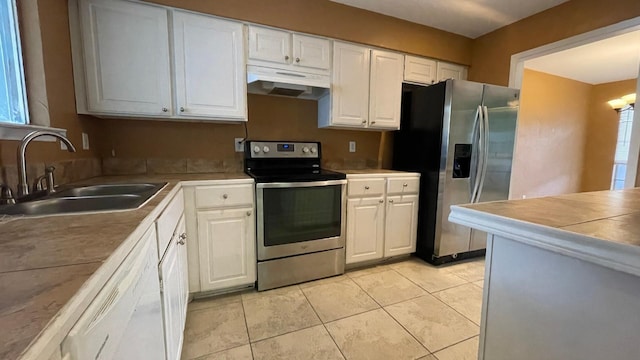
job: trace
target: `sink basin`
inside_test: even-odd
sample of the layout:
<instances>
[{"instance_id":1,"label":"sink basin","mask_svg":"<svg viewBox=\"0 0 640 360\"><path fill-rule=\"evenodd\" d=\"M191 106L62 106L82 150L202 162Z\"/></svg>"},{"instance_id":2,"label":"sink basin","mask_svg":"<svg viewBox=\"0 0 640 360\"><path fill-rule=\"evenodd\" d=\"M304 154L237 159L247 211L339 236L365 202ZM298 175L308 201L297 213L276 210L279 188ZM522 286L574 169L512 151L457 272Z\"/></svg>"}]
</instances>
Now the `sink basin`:
<instances>
[{"instance_id":1,"label":"sink basin","mask_svg":"<svg viewBox=\"0 0 640 360\"><path fill-rule=\"evenodd\" d=\"M140 206L164 187L167 183L139 183L131 184L85 185L63 189L47 197L11 205L0 206L0 215L28 215L33 216L92 212L134 209Z\"/></svg>"},{"instance_id":2,"label":"sink basin","mask_svg":"<svg viewBox=\"0 0 640 360\"><path fill-rule=\"evenodd\" d=\"M67 197L72 196L91 196L110 195L133 194L138 194L150 191L158 187L158 185L164 186L164 184L139 183L137 184L118 184L96 185L91 185L71 188L61 191L55 196L63 196Z\"/></svg>"}]
</instances>

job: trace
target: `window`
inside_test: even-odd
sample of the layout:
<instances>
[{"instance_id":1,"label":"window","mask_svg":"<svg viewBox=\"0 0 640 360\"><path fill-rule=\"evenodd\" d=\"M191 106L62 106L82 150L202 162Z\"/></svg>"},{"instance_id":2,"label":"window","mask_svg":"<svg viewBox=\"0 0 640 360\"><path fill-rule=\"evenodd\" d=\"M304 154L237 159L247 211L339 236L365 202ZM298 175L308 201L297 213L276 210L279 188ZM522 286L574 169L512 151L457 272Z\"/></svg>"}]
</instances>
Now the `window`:
<instances>
[{"instance_id":1,"label":"window","mask_svg":"<svg viewBox=\"0 0 640 360\"><path fill-rule=\"evenodd\" d=\"M631 138L632 125L634 114L634 110L633 106L628 105L619 110L619 119L618 138L616 148L611 189L614 190L619 190L624 188L624 182L626 174L626 168L629 152L629 146Z\"/></svg>"},{"instance_id":2,"label":"window","mask_svg":"<svg viewBox=\"0 0 640 360\"><path fill-rule=\"evenodd\" d=\"M15 0L4 0L0 6L0 123L24 124L28 124L28 114L26 110L26 101L24 76L17 18Z\"/></svg>"}]
</instances>

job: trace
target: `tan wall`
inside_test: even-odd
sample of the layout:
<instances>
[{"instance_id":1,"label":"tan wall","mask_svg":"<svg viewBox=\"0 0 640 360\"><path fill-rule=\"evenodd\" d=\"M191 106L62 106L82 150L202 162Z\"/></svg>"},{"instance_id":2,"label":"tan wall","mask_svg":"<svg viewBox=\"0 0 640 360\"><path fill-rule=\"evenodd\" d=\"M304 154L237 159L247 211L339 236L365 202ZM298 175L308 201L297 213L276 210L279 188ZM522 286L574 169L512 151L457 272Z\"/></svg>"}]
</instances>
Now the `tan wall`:
<instances>
[{"instance_id":1,"label":"tan wall","mask_svg":"<svg viewBox=\"0 0 640 360\"><path fill-rule=\"evenodd\" d=\"M581 190L586 191L608 190L610 188L618 131L619 117L617 112L611 109L607 101L635 92L637 79L620 81L592 86L590 96L589 105L588 128L584 150L584 161Z\"/></svg>"},{"instance_id":2,"label":"tan wall","mask_svg":"<svg viewBox=\"0 0 640 360\"><path fill-rule=\"evenodd\" d=\"M511 186L511 198L517 199L523 196L532 197L571 193L580 191L582 171L583 155L588 123L588 107L592 85L535 71L525 70L521 96L521 106L518 121L518 133L514 157Z\"/></svg>"},{"instance_id":3,"label":"tan wall","mask_svg":"<svg viewBox=\"0 0 640 360\"><path fill-rule=\"evenodd\" d=\"M375 132L317 129L317 101L250 94L248 100L250 120L247 124L249 138L257 140L317 140L322 142L325 164L333 168L354 167L377 167L381 133ZM217 125L201 123L161 122L138 120L111 120L95 119L105 124L108 130L102 134L100 147L103 151L100 156L109 157L113 148L117 157L128 158L216 159L230 161L237 157L234 148L234 137L244 138L244 126L239 124ZM357 144L357 153L348 153L348 142L354 140Z\"/></svg>"},{"instance_id":4,"label":"tan wall","mask_svg":"<svg viewBox=\"0 0 640 360\"><path fill-rule=\"evenodd\" d=\"M609 1L595 0L572 0L492 32L474 40L473 45L471 65L468 76L471 80L501 85L507 85L509 79L511 55L527 50L535 48L579 34L617 23L624 20L640 16L640 0L613 0Z\"/></svg>"}]
</instances>

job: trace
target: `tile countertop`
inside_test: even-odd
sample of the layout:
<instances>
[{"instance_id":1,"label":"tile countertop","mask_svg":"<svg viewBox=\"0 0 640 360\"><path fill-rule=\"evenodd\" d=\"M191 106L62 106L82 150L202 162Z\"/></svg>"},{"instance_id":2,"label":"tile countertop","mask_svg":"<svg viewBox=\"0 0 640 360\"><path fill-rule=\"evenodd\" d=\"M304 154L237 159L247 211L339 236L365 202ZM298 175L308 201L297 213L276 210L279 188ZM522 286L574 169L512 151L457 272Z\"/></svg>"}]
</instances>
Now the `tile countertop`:
<instances>
[{"instance_id":1,"label":"tile countertop","mask_svg":"<svg viewBox=\"0 0 640 360\"><path fill-rule=\"evenodd\" d=\"M382 169L338 169L333 171L341 172L345 174L349 177L362 177L374 175L395 176L419 176L419 173L400 171L396 170Z\"/></svg>"},{"instance_id":2,"label":"tile countertop","mask_svg":"<svg viewBox=\"0 0 640 360\"><path fill-rule=\"evenodd\" d=\"M596 263L610 268L640 276L640 187L626 190L590 192L521 200L500 201L469 205L452 206L449 220L453 222L512 239L518 240L553 251Z\"/></svg>"},{"instance_id":3,"label":"tile countertop","mask_svg":"<svg viewBox=\"0 0 640 360\"><path fill-rule=\"evenodd\" d=\"M78 183L91 184L132 182L167 182L169 183L143 206L135 210L59 216L0 218L0 288L2 292L0 300L0 359L32 358L43 353L50 353L62 340L67 332L111 275L179 189L181 185L193 185L218 180L252 180L245 173L216 173L210 174L113 176L93 178Z\"/></svg>"}]
</instances>

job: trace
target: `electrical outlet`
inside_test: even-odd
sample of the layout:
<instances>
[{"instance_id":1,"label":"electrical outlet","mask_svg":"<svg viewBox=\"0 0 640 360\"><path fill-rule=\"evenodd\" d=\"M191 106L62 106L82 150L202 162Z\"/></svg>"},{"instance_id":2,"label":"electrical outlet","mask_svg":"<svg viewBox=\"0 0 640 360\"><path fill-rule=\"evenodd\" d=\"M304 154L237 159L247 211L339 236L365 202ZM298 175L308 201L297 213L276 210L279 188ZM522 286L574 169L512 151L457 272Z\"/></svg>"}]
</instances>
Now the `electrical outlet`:
<instances>
[{"instance_id":1,"label":"electrical outlet","mask_svg":"<svg viewBox=\"0 0 640 360\"><path fill-rule=\"evenodd\" d=\"M234 139L235 151L238 152L244 152L244 138L236 138Z\"/></svg>"},{"instance_id":2,"label":"electrical outlet","mask_svg":"<svg viewBox=\"0 0 640 360\"><path fill-rule=\"evenodd\" d=\"M83 132L82 135L82 146L83 150L89 150L89 138L88 134Z\"/></svg>"},{"instance_id":3,"label":"electrical outlet","mask_svg":"<svg viewBox=\"0 0 640 360\"><path fill-rule=\"evenodd\" d=\"M61 140L60 143L59 141L61 150L67 151L68 149L68 148L65 143L64 144Z\"/></svg>"},{"instance_id":4,"label":"electrical outlet","mask_svg":"<svg viewBox=\"0 0 640 360\"><path fill-rule=\"evenodd\" d=\"M356 142L354 141L350 141L349 144L349 152L353 152L352 153L356 152Z\"/></svg>"}]
</instances>

